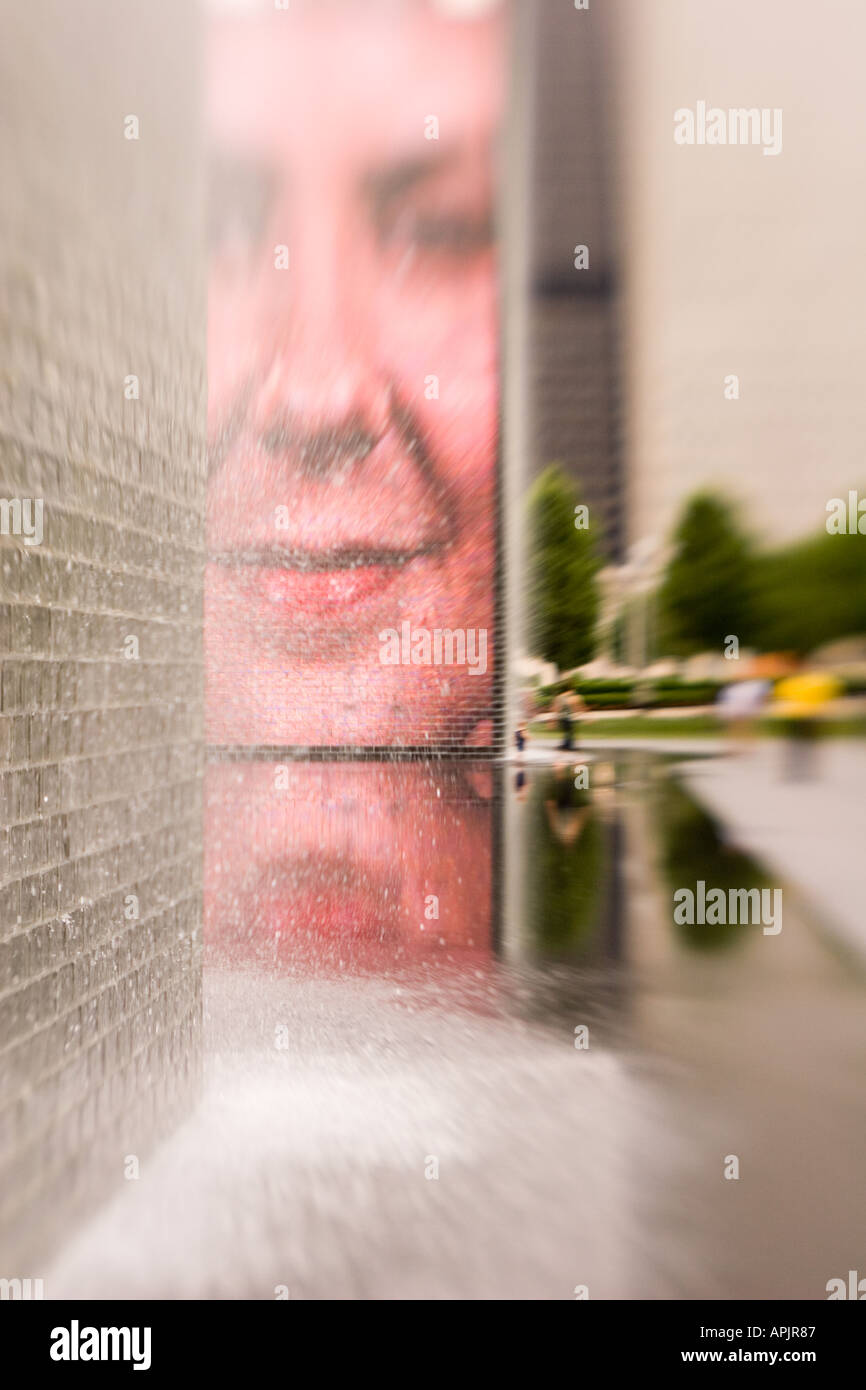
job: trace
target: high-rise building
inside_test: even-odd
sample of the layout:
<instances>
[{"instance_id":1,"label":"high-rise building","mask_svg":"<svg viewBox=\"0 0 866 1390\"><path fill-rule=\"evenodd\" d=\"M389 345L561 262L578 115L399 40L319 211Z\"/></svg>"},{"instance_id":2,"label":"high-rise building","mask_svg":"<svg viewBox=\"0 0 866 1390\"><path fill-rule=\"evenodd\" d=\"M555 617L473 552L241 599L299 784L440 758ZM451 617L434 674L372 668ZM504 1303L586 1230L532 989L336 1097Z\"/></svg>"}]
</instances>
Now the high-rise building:
<instances>
[{"instance_id":1,"label":"high-rise building","mask_svg":"<svg viewBox=\"0 0 866 1390\"><path fill-rule=\"evenodd\" d=\"M593 520L599 522L602 547L608 560L621 560L626 537L618 426L619 364L617 325L618 274L613 203L613 156L607 112L611 94L611 76L602 9L578 10L572 6L543 4L532 7L532 55L528 120L530 148L528 243L527 404L527 464L530 477L557 462L576 482Z\"/></svg>"},{"instance_id":2,"label":"high-rise building","mask_svg":"<svg viewBox=\"0 0 866 1390\"><path fill-rule=\"evenodd\" d=\"M859 74L866 37L866 8L833 0L817 9L805 0L732 0L717 6L694 0L615 0L607 9L615 31L620 166L623 263L624 433L629 505L629 541L667 537L686 496L703 486L720 489L742 504L745 523L770 542L821 529L827 500L866 480L862 446L866 431L866 350L862 331L863 273L862 228L866 219L863 149L866 91ZM681 144L674 139L676 111L713 108L764 113L770 138L777 110L778 151L767 141Z\"/></svg>"}]
</instances>

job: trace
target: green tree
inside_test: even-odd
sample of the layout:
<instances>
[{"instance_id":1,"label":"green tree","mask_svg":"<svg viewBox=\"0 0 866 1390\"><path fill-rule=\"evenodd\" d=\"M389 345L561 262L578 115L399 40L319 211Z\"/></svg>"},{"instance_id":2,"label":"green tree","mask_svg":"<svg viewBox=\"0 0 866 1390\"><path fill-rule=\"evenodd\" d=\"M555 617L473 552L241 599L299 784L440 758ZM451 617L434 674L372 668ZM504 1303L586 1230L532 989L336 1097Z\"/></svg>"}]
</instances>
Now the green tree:
<instances>
[{"instance_id":1,"label":"green tree","mask_svg":"<svg viewBox=\"0 0 866 1390\"><path fill-rule=\"evenodd\" d=\"M759 556L757 567L757 613L759 641L764 650L789 651L805 654L826 643L845 637L866 633L866 536L859 534L830 535L824 531Z\"/></svg>"},{"instance_id":2,"label":"green tree","mask_svg":"<svg viewBox=\"0 0 866 1390\"><path fill-rule=\"evenodd\" d=\"M552 465L541 474L530 491L528 503L529 570L528 633L533 651L547 661L555 662L562 671L588 662L594 653L599 604L596 576L600 563L596 551L592 525L585 529L576 526L579 492L557 465Z\"/></svg>"},{"instance_id":3,"label":"green tree","mask_svg":"<svg viewBox=\"0 0 866 1390\"><path fill-rule=\"evenodd\" d=\"M659 592L660 635L671 654L687 654L714 648L721 652L727 635L736 635L745 647L753 641L754 564L751 543L739 526L729 502L710 493L698 493L687 501L673 536L674 549Z\"/></svg>"}]
</instances>

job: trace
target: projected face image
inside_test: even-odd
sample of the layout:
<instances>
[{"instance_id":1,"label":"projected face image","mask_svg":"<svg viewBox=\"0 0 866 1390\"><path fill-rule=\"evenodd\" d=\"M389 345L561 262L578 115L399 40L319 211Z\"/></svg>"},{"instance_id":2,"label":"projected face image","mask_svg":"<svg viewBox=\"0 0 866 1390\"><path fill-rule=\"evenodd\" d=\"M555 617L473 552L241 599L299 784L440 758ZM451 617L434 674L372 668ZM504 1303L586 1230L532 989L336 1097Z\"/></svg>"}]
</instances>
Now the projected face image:
<instances>
[{"instance_id":1,"label":"projected face image","mask_svg":"<svg viewBox=\"0 0 866 1390\"><path fill-rule=\"evenodd\" d=\"M501 105L504 31L498 6L478 19L451 19L429 0L297 2L287 11L215 19L211 25L207 79L209 141L212 158L208 345L210 469L205 614L209 742L218 744L373 745L490 744L497 423L497 293L493 228L493 147Z\"/></svg>"},{"instance_id":2,"label":"projected face image","mask_svg":"<svg viewBox=\"0 0 866 1390\"><path fill-rule=\"evenodd\" d=\"M493 783L490 769L462 759L458 767L413 763L229 763L208 765L205 778L205 930L209 964L236 967L246 963L322 974L335 970L382 972L429 963L437 968L485 968L492 957Z\"/></svg>"}]
</instances>

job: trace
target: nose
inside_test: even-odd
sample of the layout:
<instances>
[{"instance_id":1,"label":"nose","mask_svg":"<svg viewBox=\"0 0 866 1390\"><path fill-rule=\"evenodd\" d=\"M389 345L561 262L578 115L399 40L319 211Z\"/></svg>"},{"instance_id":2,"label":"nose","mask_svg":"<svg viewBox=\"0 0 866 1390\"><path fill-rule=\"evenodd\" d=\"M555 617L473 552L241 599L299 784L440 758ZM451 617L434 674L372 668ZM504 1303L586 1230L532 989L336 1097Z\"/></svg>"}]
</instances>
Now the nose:
<instances>
[{"instance_id":1,"label":"nose","mask_svg":"<svg viewBox=\"0 0 866 1390\"><path fill-rule=\"evenodd\" d=\"M363 457L385 433L391 420L392 400L387 372L376 358L374 323L375 288L370 271L364 271L346 219L342 223L324 206L318 213L309 207L295 221L288 270L271 268L264 274L257 330L260 344L258 383L253 400L253 422L262 446L274 453L288 449L317 471L351 457Z\"/></svg>"}]
</instances>

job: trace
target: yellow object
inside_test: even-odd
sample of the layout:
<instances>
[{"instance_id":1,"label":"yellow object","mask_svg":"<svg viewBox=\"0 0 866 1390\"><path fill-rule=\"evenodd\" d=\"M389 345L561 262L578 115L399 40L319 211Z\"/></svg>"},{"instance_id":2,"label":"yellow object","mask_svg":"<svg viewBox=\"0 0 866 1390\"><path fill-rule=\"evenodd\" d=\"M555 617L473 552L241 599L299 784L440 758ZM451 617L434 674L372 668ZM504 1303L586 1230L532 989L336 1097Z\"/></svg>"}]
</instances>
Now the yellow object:
<instances>
[{"instance_id":1,"label":"yellow object","mask_svg":"<svg viewBox=\"0 0 866 1390\"><path fill-rule=\"evenodd\" d=\"M788 677L778 682L775 689L774 696L776 703L774 712L793 717L814 715L826 704L840 694L842 687L836 678L824 672L806 672Z\"/></svg>"}]
</instances>

